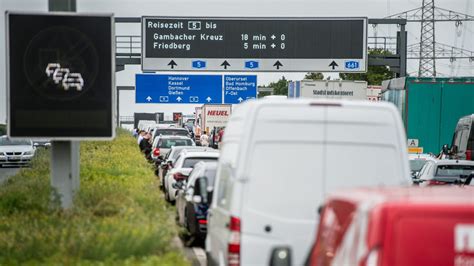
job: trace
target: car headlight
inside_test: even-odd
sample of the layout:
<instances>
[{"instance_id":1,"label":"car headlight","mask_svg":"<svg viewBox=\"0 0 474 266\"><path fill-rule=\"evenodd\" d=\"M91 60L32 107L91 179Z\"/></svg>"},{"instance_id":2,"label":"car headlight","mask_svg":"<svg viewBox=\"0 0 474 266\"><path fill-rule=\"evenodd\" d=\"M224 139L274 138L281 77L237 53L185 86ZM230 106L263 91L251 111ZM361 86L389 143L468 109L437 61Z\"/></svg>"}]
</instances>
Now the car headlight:
<instances>
[{"instance_id":1,"label":"car headlight","mask_svg":"<svg viewBox=\"0 0 474 266\"><path fill-rule=\"evenodd\" d=\"M32 151L28 151L24 152L24 155L32 155L35 153Z\"/></svg>"}]
</instances>

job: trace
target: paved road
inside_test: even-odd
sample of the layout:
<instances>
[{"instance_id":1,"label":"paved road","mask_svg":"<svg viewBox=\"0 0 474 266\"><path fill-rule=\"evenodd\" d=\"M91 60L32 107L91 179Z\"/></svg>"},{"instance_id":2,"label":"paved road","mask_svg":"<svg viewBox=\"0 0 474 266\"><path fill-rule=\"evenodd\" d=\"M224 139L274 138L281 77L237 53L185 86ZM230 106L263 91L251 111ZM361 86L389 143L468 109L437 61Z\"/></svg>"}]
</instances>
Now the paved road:
<instances>
[{"instance_id":1,"label":"paved road","mask_svg":"<svg viewBox=\"0 0 474 266\"><path fill-rule=\"evenodd\" d=\"M1 184L7 180L8 178L9 177L16 174L20 169L21 168L0 168L0 184Z\"/></svg>"},{"instance_id":2,"label":"paved road","mask_svg":"<svg viewBox=\"0 0 474 266\"><path fill-rule=\"evenodd\" d=\"M206 254L203 248L195 247L190 248L186 247L184 249L186 257L191 261L192 265L193 266L205 266L207 265Z\"/></svg>"}]
</instances>

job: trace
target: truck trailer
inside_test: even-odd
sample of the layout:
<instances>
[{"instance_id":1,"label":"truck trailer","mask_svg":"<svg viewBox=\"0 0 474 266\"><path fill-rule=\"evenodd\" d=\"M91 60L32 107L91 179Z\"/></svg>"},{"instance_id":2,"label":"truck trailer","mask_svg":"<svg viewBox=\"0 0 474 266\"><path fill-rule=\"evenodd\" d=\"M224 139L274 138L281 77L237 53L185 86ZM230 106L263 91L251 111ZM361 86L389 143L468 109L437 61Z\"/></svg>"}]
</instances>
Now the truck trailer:
<instances>
[{"instance_id":1,"label":"truck trailer","mask_svg":"<svg viewBox=\"0 0 474 266\"><path fill-rule=\"evenodd\" d=\"M456 127L458 120L462 117L474 113L474 78L427 78L405 77L383 81L382 86L382 100L391 102L395 104L400 112L402 119L404 123L407 137L412 142L417 144L418 152L423 153L439 153L443 145L452 143L453 133Z\"/></svg>"}]
</instances>

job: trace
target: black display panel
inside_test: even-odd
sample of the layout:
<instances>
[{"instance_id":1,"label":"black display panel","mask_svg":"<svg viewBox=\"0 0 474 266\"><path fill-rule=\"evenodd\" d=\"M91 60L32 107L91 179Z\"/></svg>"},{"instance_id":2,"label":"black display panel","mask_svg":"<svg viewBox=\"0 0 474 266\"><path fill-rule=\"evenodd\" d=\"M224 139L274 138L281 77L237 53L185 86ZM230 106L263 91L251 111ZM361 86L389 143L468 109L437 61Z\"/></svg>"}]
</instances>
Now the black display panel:
<instances>
[{"instance_id":1,"label":"black display panel","mask_svg":"<svg viewBox=\"0 0 474 266\"><path fill-rule=\"evenodd\" d=\"M8 96L9 100L8 117L9 135L13 137L32 137L58 139L112 138L114 134L114 101L115 97L114 86L114 31L112 15L52 14L30 14L9 12L7 16L7 54Z\"/></svg>"},{"instance_id":2,"label":"black display panel","mask_svg":"<svg viewBox=\"0 0 474 266\"><path fill-rule=\"evenodd\" d=\"M142 22L145 36L145 57L150 58L267 58L322 59L339 59L344 58L363 59L365 46L365 31L366 23L365 19L220 19L193 18L187 19L163 18L149 18L145 17Z\"/></svg>"}]
</instances>

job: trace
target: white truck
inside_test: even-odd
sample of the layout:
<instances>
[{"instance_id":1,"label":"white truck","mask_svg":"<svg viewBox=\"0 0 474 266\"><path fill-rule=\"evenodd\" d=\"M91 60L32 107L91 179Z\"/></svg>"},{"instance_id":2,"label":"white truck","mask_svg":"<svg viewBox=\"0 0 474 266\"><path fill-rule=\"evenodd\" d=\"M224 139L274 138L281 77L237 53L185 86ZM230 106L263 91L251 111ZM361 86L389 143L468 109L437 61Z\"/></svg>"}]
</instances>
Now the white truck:
<instances>
[{"instance_id":1,"label":"white truck","mask_svg":"<svg viewBox=\"0 0 474 266\"><path fill-rule=\"evenodd\" d=\"M288 89L288 98L324 98L335 99L358 100L367 100L367 88L368 86L366 81L331 80L303 80L301 81L290 81Z\"/></svg>"},{"instance_id":2,"label":"white truck","mask_svg":"<svg viewBox=\"0 0 474 266\"><path fill-rule=\"evenodd\" d=\"M206 131L208 133L214 129L214 128L218 128L225 127L230 117L232 110L232 105L228 104L211 104L202 106L201 119L200 124L202 131Z\"/></svg>"},{"instance_id":3,"label":"white truck","mask_svg":"<svg viewBox=\"0 0 474 266\"><path fill-rule=\"evenodd\" d=\"M201 107L197 107L195 112L196 116L195 125L193 130L196 143L200 144L200 137L205 131L211 138L211 132L215 129L219 129L226 126L228 120L229 120L232 110L232 105L228 104L206 104Z\"/></svg>"}]
</instances>

